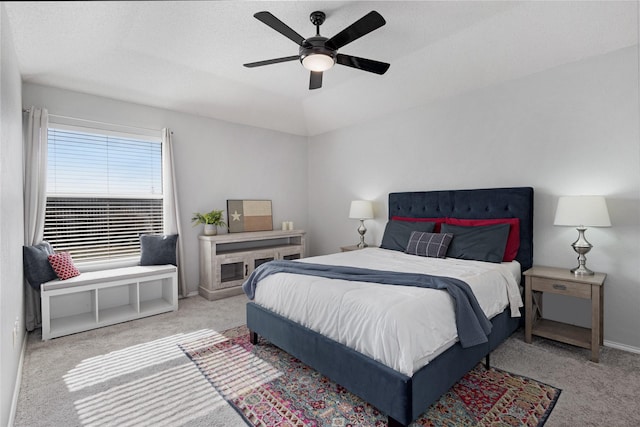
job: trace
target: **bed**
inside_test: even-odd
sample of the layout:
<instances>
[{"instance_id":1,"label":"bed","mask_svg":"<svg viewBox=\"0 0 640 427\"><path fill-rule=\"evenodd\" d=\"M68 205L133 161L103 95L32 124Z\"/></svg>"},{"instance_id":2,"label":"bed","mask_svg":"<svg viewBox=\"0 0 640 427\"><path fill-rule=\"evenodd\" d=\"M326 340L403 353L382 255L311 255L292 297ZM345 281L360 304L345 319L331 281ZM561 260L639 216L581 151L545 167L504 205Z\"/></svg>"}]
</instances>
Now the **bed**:
<instances>
[{"instance_id":1,"label":"bed","mask_svg":"<svg viewBox=\"0 0 640 427\"><path fill-rule=\"evenodd\" d=\"M419 417L435 401L463 376L484 358L489 362L489 354L516 330L523 317L513 317L509 306L491 318L491 330L485 343L463 347L460 342L456 342L441 351L425 365L414 371L394 369L378 360L313 330L251 300L247 305L247 325L251 333L251 340L256 344L258 335L281 348L368 402L388 416L390 426L406 426ZM533 244L533 189L529 187L393 193L389 194L389 219L409 221L422 218L493 219L518 218L519 245L514 259L520 265L520 273L532 266Z\"/></svg>"}]
</instances>

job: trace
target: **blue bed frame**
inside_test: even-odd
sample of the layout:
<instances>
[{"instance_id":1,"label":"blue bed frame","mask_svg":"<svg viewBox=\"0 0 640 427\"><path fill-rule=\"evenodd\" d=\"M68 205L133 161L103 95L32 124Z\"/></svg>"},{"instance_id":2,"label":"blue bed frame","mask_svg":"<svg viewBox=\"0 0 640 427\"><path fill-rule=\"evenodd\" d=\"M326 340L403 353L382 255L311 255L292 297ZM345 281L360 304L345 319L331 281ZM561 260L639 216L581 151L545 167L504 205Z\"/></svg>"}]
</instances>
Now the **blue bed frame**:
<instances>
[{"instance_id":1,"label":"blue bed frame","mask_svg":"<svg viewBox=\"0 0 640 427\"><path fill-rule=\"evenodd\" d=\"M247 305L247 325L251 333L252 342L258 343L258 335L292 355L371 404L388 416L389 426L407 426L423 413L461 378L484 358L488 358L489 354L518 328L521 318L511 318L509 308L492 319L493 328L488 343L464 349L457 343L428 364L409 377L390 368L341 344L249 301ZM419 218L451 217L473 219L498 218L520 218L520 248L516 258L524 271L532 266L533 250L533 189L528 187L392 193L389 196L389 218L395 216Z\"/></svg>"}]
</instances>

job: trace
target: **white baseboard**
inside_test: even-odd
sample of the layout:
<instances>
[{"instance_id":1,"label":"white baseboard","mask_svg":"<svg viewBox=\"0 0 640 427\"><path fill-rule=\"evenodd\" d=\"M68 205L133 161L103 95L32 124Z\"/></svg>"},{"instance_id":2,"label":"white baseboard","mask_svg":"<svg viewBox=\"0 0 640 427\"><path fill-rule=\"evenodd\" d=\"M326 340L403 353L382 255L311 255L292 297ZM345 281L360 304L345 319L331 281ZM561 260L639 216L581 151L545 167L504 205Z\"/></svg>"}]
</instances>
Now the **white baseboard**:
<instances>
[{"instance_id":1,"label":"white baseboard","mask_svg":"<svg viewBox=\"0 0 640 427\"><path fill-rule=\"evenodd\" d=\"M640 348L614 342L610 341L604 340L603 344L605 346L625 351L633 353L640 354Z\"/></svg>"},{"instance_id":2,"label":"white baseboard","mask_svg":"<svg viewBox=\"0 0 640 427\"><path fill-rule=\"evenodd\" d=\"M187 298L188 297L198 296L199 294L200 293L196 290L197 291L192 291L187 294Z\"/></svg>"},{"instance_id":3,"label":"white baseboard","mask_svg":"<svg viewBox=\"0 0 640 427\"><path fill-rule=\"evenodd\" d=\"M22 372L23 368L23 364L26 351L28 332L25 331L22 346L16 377L15 384L11 406L10 411L8 423L8 427L12 427L14 425L18 399L21 386Z\"/></svg>"}]
</instances>

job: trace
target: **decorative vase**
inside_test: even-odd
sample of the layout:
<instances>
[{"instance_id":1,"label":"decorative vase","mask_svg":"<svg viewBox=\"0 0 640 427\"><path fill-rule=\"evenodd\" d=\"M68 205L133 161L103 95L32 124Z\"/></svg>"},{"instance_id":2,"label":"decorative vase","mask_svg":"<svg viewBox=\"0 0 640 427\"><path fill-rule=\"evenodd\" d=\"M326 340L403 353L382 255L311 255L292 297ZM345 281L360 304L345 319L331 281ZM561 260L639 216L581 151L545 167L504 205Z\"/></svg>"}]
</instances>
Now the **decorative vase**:
<instances>
[{"instance_id":1,"label":"decorative vase","mask_svg":"<svg viewBox=\"0 0 640 427\"><path fill-rule=\"evenodd\" d=\"M217 227L213 224L204 224L204 235L210 236L217 235Z\"/></svg>"}]
</instances>

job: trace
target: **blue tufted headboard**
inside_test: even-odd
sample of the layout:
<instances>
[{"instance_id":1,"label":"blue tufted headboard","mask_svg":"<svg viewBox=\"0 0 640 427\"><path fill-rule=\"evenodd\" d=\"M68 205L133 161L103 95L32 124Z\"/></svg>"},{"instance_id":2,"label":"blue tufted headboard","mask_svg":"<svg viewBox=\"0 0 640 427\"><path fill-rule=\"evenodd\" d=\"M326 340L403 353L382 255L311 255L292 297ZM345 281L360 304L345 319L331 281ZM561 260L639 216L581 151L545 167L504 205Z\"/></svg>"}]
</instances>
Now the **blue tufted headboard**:
<instances>
[{"instance_id":1,"label":"blue tufted headboard","mask_svg":"<svg viewBox=\"0 0 640 427\"><path fill-rule=\"evenodd\" d=\"M509 188L413 192L389 193L389 219L395 216L417 218L429 218L450 217L468 219L520 218L520 246L516 259L521 265L523 272L533 266L533 187L515 187Z\"/></svg>"}]
</instances>

